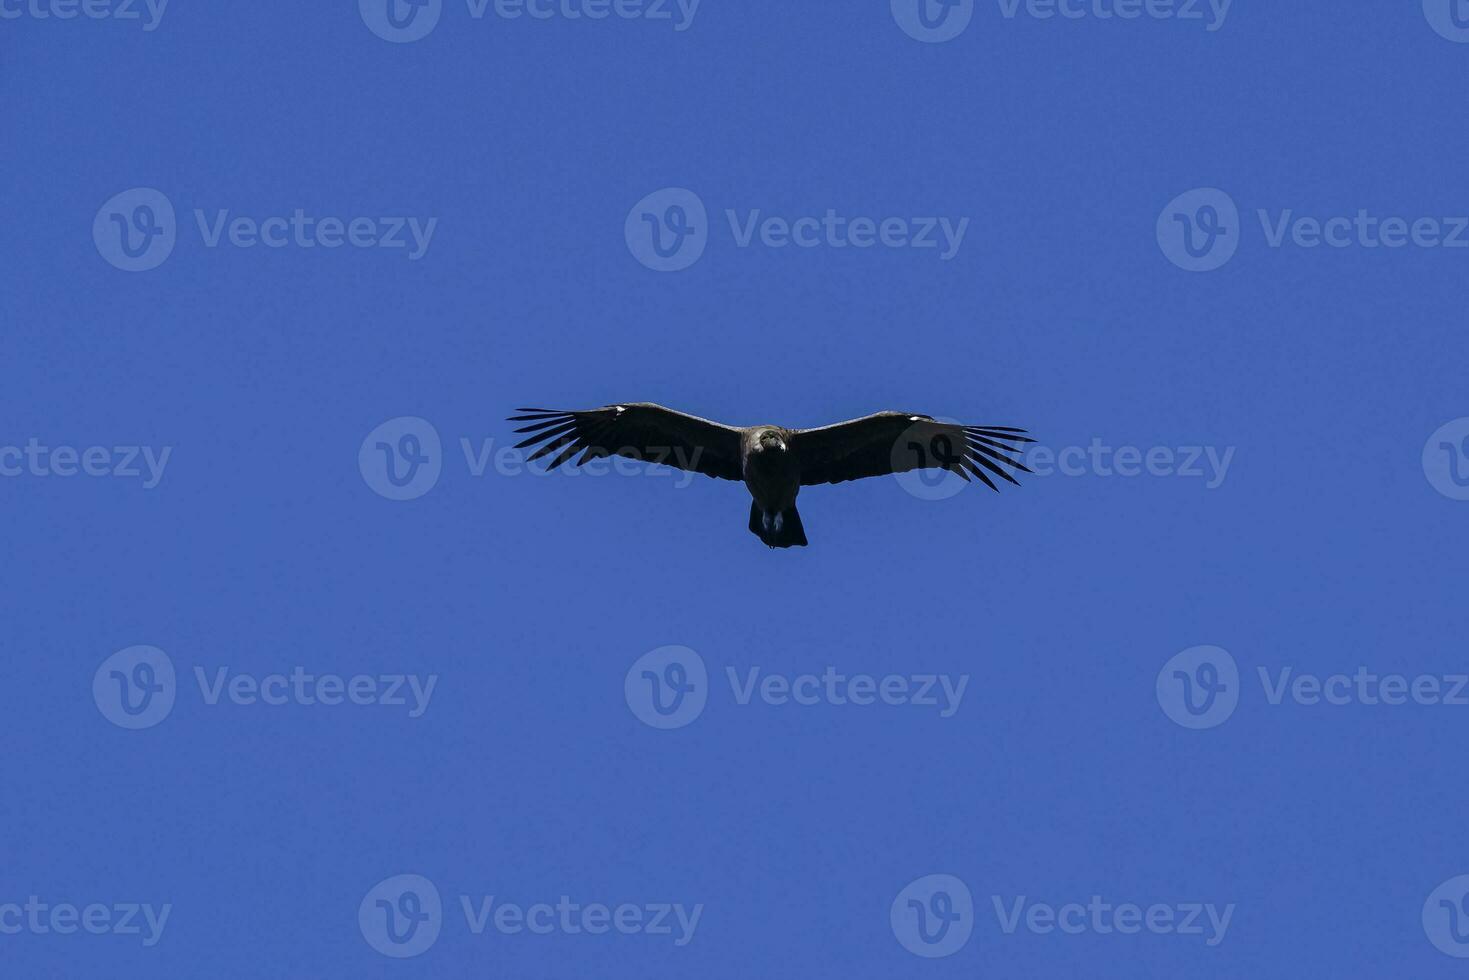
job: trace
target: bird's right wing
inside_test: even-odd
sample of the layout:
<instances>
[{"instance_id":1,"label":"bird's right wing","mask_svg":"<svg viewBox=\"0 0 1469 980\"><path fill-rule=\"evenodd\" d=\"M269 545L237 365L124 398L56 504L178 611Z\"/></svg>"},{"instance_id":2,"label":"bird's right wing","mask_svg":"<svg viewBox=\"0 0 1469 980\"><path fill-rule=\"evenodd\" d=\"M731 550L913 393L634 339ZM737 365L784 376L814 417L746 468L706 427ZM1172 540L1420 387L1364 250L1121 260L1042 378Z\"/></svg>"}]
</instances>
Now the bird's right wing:
<instances>
[{"instance_id":1,"label":"bird's right wing","mask_svg":"<svg viewBox=\"0 0 1469 980\"><path fill-rule=\"evenodd\" d=\"M990 426L978 427L940 422L931 417L890 411L815 429L798 430L792 436L791 447L800 462L802 485L836 483L927 468L946 469L968 480L972 474L992 489L998 489L992 475L1017 485L1011 470L1031 472L1019 458L1026 444L1033 442L1020 428Z\"/></svg>"},{"instance_id":2,"label":"bird's right wing","mask_svg":"<svg viewBox=\"0 0 1469 980\"><path fill-rule=\"evenodd\" d=\"M514 448L521 449L540 444L529 461L558 452L546 468L554 470L579 452L584 453L575 465L612 455L667 465L717 478L737 481L743 478L740 461L741 430L649 403L625 403L584 411L560 411L540 409L518 409L522 414L510 417L510 421L531 423L515 430L519 433L533 433Z\"/></svg>"}]
</instances>

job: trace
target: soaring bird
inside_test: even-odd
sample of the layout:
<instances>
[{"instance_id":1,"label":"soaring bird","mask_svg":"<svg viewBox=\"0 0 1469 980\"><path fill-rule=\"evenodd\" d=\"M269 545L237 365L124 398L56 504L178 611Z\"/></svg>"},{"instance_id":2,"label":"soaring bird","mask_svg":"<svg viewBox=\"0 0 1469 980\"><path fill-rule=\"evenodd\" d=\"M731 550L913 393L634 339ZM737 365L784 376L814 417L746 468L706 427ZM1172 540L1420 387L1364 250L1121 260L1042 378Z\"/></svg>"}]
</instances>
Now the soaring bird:
<instances>
[{"instance_id":1,"label":"soaring bird","mask_svg":"<svg viewBox=\"0 0 1469 980\"><path fill-rule=\"evenodd\" d=\"M940 422L926 415L887 411L814 429L792 429L774 425L732 427L650 403L622 403L579 412L522 408L508 421L529 423L514 431L531 435L515 447L520 450L540 444L529 461L556 453L546 468L554 470L581 452L577 465L613 455L659 463L721 479L744 482L752 497L748 529L773 549L808 545L796 500L801 487L842 482L921 469L944 469L969 480L971 475L997 491L993 476L1019 486L1009 470L1031 472L1017 457L1030 440L1023 429L1004 426L965 426Z\"/></svg>"}]
</instances>

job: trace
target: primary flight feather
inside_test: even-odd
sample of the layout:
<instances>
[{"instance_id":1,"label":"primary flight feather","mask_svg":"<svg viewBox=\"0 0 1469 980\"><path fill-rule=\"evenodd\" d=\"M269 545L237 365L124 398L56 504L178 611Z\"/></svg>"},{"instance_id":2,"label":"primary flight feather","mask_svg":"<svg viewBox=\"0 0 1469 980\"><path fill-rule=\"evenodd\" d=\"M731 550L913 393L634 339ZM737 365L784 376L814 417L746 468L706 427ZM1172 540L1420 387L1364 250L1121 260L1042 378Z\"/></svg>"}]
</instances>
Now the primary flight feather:
<instances>
[{"instance_id":1,"label":"primary flight feather","mask_svg":"<svg viewBox=\"0 0 1469 980\"><path fill-rule=\"evenodd\" d=\"M969 480L973 476L997 491L996 478L1017 485L1013 471L1031 472L1018 458L1029 439L1023 429L1003 426L965 426L940 422L929 416L889 411L814 429L792 429L771 425L732 427L649 403L622 403L584 411L521 409L509 421L529 423L514 431L530 435L515 448L536 447L529 460L552 456L547 469L553 470L581 454L575 465L612 455L664 464L716 478L744 482L752 495L749 529L771 548L808 545L795 501L801 486L842 482L921 469L945 469Z\"/></svg>"}]
</instances>

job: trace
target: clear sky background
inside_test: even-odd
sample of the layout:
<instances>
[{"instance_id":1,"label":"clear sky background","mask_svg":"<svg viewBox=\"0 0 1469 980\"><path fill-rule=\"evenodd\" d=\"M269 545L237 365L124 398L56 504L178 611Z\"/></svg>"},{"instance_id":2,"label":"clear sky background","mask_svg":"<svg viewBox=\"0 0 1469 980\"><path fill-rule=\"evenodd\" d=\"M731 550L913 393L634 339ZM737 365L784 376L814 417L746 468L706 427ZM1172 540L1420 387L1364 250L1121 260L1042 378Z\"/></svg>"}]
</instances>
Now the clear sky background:
<instances>
[{"instance_id":1,"label":"clear sky background","mask_svg":"<svg viewBox=\"0 0 1469 980\"><path fill-rule=\"evenodd\" d=\"M1469 871L1461 754L1469 705L1272 702L1258 676L1469 673L1462 620L1468 506L1453 476L1466 415L1464 296L1469 249L1365 246L1273 247L1258 216L1440 219L1469 215L1469 46L1444 38L1417 4L1233 4L1226 18L1060 18L980 1L964 31L940 44L914 39L886 3L703 0L693 18L512 19L445 0L431 32L409 43L382 39L354 3L169 4L160 20L37 18L32 0L4 0L0 30L0 364L0 499L7 654L0 669L0 903L172 907L162 936L63 934L0 911L0 961L13 977L1215 977L1458 976L1457 944L1434 889ZM505 416L519 405L579 408L651 400L731 423L813 426L889 408L1027 429L1068 461L995 494L978 485L949 496L887 478L802 493L809 549L769 551L747 532L748 496L739 484L628 475L533 477L506 456L477 473L464 456L514 444ZM725 215L969 219L959 249L741 246ZM693 936L472 931L460 901L703 906ZM740 703L726 672L968 678L959 706ZM1062 905L1234 905L1225 935L1006 929L994 906ZM256 703L199 689L223 675L438 676L428 705ZM261 222L297 212L386 233L394 216L436 221L427 248L209 245L220 211ZM665 188L687 188L707 210L705 251L684 270L659 272L639 261L635 204ZM703 713L671 731L645 724L636 708L640 657L671 644L693 651L707 670ZM374 888L402 873L430 880L443 901L437 939L409 960L373 948ZM171 711L140 731L113 724L111 655L143 644L175 669ZM389 500L368 433L402 416L433 426L421 496ZM1205 644L1238 705L1200 731L1178 724L1171 658ZM952 935L969 937L945 958L916 958L904 889L931 874L951 875ZM1226 193L1222 268L1185 272L1169 230L1211 220L1199 202L1165 210L1197 187ZM134 188L153 188L176 211L172 249L152 270L128 272L113 219L164 228ZM29 442L126 472L124 446L170 453L159 477L89 476ZM1210 447L1229 467L1187 475L1188 447ZM1118 475L1119 446L1160 461Z\"/></svg>"}]
</instances>

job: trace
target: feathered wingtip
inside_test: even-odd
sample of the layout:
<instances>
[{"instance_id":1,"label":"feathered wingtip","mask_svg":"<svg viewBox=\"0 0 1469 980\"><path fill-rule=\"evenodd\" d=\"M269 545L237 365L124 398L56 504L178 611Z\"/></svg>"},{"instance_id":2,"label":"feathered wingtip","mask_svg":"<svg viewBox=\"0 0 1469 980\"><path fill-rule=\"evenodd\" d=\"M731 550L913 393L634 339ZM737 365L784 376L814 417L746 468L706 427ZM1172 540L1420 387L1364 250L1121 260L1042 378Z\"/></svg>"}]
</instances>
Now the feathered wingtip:
<instances>
[{"instance_id":1,"label":"feathered wingtip","mask_svg":"<svg viewBox=\"0 0 1469 980\"><path fill-rule=\"evenodd\" d=\"M532 462L560 449L560 451L547 465L547 471L555 470L578 453L584 453L576 465L584 464L591 458L607 454L593 445L592 440L606 429L608 423L595 412L576 412L538 408L519 408L516 415L508 417L508 421L529 423L513 430L518 434L530 434L527 438L516 445L514 449L524 449L541 444L525 461Z\"/></svg>"},{"instance_id":2,"label":"feathered wingtip","mask_svg":"<svg viewBox=\"0 0 1469 980\"><path fill-rule=\"evenodd\" d=\"M1021 485L1016 479L996 463L1002 463L1018 471L1034 474L1023 462L1006 454L1019 455L1023 444L1034 443L1024 429L1005 426L963 426L968 451L959 459L963 467L956 466L952 469L967 480L972 473L993 491L999 489L987 473L996 475L1015 486Z\"/></svg>"},{"instance_id":3,"label":"feathered wingtip","mask_svg":"<svg viewBox=\"0 0 1469 980\"><path fill-rule=\"evenodd\" d=\"M566 411L535 408L518 408L514 410L524 414L507 417L507 421L527 421L555 416L567 415L572 414Z\"/></svg>"}]
</instances>

